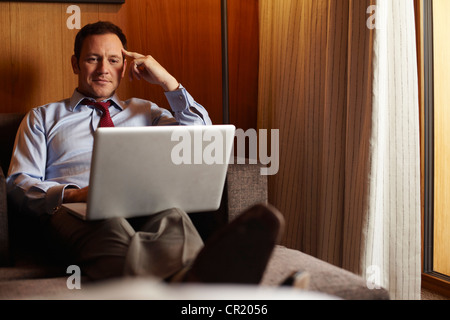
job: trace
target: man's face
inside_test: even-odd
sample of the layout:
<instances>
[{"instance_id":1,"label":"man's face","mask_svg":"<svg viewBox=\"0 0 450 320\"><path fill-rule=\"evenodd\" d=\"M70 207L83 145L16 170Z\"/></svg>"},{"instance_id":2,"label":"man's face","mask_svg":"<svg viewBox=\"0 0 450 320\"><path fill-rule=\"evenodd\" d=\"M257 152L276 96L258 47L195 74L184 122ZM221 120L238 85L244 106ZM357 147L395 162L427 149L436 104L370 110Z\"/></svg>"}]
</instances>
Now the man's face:
<instances>
[{"instance_id":1,"label":"man's face","mask_svg":"<svg viewBox=\"0 0 450 320\"><path fill-rule=\"evenodd\" d=\"M91 35L85 38L82 47L79 60L74 56L72 56L72 65L74 73L78 75L78 91L87 96L94 98L99 101L109 98L113 95L125 73L126 65L126 61L124 61L122 51L123 46L119 38L114 34L105 34L101 35Z\"/></svg>"}]
</instances>

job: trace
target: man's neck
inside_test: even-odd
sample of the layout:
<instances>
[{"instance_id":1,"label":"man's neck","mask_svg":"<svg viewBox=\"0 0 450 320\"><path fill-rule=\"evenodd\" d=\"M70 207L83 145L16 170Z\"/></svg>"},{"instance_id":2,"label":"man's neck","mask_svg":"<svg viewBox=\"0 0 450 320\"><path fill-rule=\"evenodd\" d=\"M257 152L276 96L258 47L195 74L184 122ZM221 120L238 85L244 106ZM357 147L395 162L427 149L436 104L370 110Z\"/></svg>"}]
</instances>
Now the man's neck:
<instances>
[{"instance_id":1,"label":"man's neck","mask_svg":"<svg viewBox=\"0 0 450 320\"><path fill-rule=\"evenodd\" d=\"M76 88L76 91L85 97L88 98L94 99L97 102L99 102L107 100L113 98L115 91L111 96L107 97L97 97L93 96L88 93L82 92L84 91L79 90L79 88Z\"/></svg>"}]
</instances>

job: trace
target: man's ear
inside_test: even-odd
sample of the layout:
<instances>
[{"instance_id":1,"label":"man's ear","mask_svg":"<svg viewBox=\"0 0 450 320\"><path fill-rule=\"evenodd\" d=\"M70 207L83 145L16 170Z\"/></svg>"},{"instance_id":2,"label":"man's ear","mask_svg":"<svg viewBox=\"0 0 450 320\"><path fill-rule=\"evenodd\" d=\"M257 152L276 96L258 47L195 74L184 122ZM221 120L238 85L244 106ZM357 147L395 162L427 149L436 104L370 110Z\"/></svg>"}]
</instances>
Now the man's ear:
<instances>
[{"instance_id":1,"label":"man's ear","mask_svg":"<svg viewBox=\"0 0 450 320\"><path fill-rule=\"evenodd\" d=\"M74 74L79 74L79 67L78 60L75 55L72 55L71 60L72 67Z\"/></svg>"}]
</instances>

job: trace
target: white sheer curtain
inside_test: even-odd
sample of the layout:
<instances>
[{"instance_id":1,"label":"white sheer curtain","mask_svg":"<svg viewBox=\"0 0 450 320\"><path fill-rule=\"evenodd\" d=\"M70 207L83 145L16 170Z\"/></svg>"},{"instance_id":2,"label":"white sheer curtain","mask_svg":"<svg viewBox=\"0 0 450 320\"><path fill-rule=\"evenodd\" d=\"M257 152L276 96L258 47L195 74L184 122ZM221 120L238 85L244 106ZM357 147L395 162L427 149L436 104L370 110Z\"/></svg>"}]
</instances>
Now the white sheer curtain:
<instances>
[{"instance_id":1,"label":"white sheer curtain","mask_svg":"<svg viewBox=\"0 0 450 320\"><path fill-rule=\"evenodd\" d=\"M418 86L414 12L414 0L260 0L260 67L258 124L260 128L280 130L280 168L278 174L269 178L269 201L283 212L288 223L283 241L286 246L298 249L363 276L374 289L379 285L389 289L392 299L420 299L420 163ZM372 14L376 14L377 29L370 26Z\"/></svg>"},{"instance_id":2,"label":"white sheer curtain","mask_svg":"<svg viewBox=\"0 0 450 320\"><path fill-rule=\"evenodd\" d=\"M420 299L421 273L420 188L420 170L419 111L418 82L414 6L413 0L377 0L377 15L380 20L379 27L375 30L373 63L374 72L372 112L371 158L369 202L365 226L367 237L364 251L364 262L366 266L379 266L382 273L381 285L389 289L393 297L409 299Z\"/></svg>"}]
</instances>

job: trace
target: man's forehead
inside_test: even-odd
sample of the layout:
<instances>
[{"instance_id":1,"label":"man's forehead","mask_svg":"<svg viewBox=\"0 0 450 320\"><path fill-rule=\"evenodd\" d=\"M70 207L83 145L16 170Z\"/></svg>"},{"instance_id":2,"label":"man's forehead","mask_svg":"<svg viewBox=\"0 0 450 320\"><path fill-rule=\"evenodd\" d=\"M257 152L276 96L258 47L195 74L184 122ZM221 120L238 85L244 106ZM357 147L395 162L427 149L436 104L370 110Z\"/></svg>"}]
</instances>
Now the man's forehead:
<instances>
[{"instance_id":1,"label":"man's forehead","mask_svg":"<svg viewBox=\"0 0 450 320\"><path fill-rule=\"evenodd\" d=\"M101 35L90 35L86 37L83 43L82 49L81 51L88 54L94 53L103 54L106 52L112 55L113 54L120 56L122 56L122 52L121 50L123 47L122 43L116 34L103 34Z\"/></svg>"}]
</instances>

